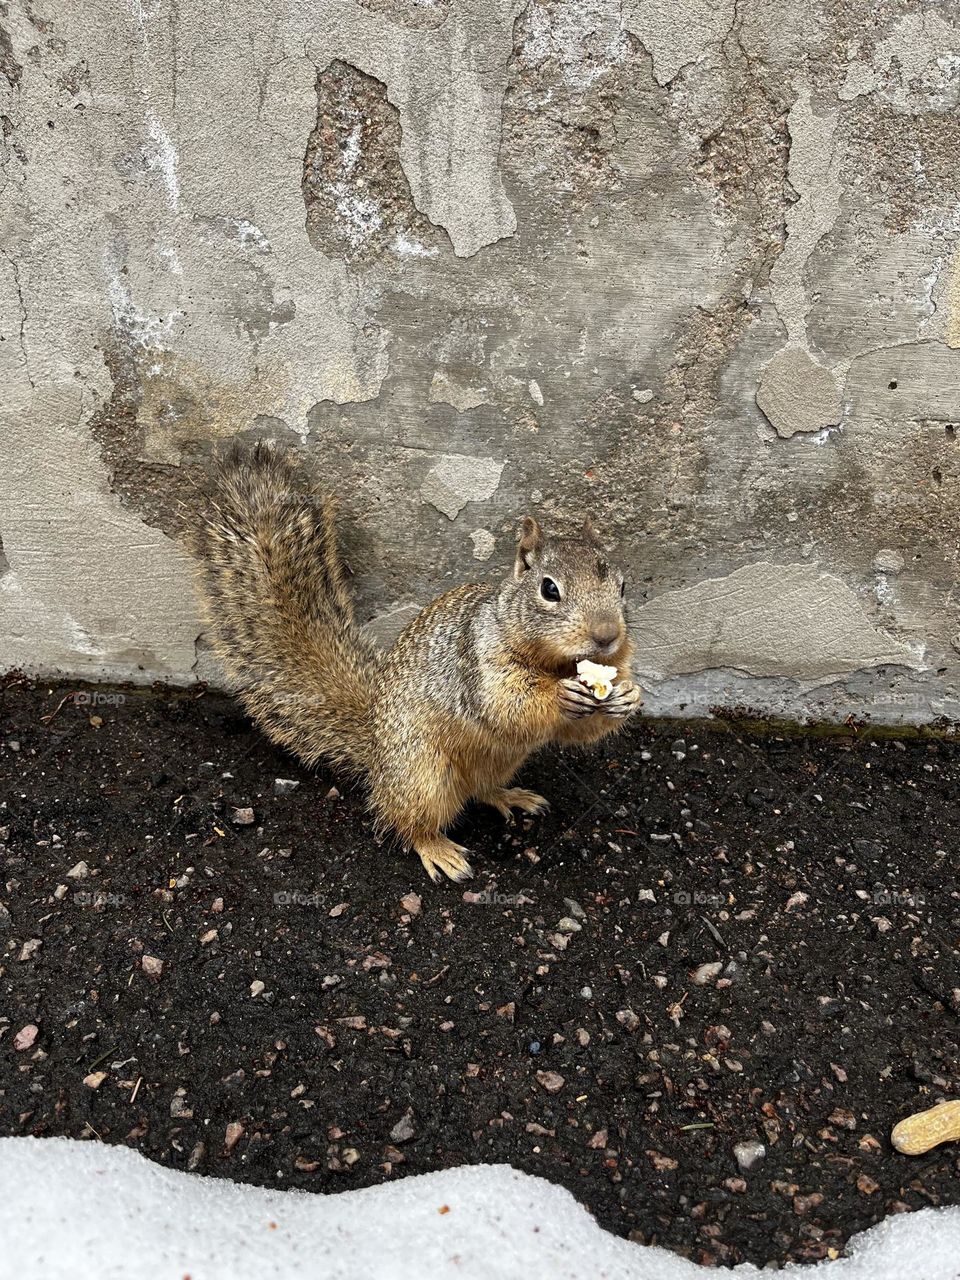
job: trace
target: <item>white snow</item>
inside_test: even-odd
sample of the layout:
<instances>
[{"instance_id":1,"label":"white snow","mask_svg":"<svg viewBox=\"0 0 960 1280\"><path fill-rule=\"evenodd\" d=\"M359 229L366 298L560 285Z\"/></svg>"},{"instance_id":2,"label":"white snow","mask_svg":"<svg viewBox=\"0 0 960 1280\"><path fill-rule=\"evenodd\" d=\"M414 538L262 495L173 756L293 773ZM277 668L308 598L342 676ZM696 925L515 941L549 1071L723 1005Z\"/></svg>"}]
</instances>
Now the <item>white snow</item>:
<instances>
[{"instance_id":1,"label":"white snow","mask_svg":"<svg viewBox=\"0 0 960 1280\"><path fill-rule=\"evenodd\" d=\"M130 1149L64 1139L0 1138L0 1280L210 1280L500 1280L706 1280L719 1274L657 1248L638 1246L604 1232L566 1190L503 1165L467 1166L334 1195L270 1190L177 1172L154 1164ZM960 1208L894 1216L852 1241L850 1257L775 1273L783 1280L956 1280L960 1272ZM754 1267L739 1267L734 1275L761 1275Z\"/></svg>"}]
</instances>

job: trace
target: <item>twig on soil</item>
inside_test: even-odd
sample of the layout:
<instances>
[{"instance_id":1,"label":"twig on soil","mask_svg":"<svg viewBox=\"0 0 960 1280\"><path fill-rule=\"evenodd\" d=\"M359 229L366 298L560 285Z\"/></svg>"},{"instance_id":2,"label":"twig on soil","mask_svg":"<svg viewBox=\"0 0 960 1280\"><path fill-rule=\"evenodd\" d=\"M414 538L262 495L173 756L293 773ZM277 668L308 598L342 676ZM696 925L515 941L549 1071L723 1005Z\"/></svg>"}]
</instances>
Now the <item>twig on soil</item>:
<instances>
[{"instance_id":1,"label":"twig on soil","mask_svg":"<svg viewBox=\"0 0 960 1280\"><path fill-rule=\"evenodd\" d=\"M102 1053L102 1054L89 1064L88 1069L88 1074L93 1071L96 1067L112 1054L116 1051L116 1047L111 1047Z\"/></svg>"},{"instance_id":2,"label":"twig on soil","mask_svg":"<svg viewBox=\"0 0 960 1280\"><path fill-rule=\"evenodd\" d=\"M706 916L700 916L701 920L708 930L716 943L725 951L729 951L729 948L719 931Z\"/></svg>"},{"instance_id":3,"label":"twig on soil","mask_svg":"<svg viewBox=\"0 0 960 1280\"><path fill-rule=\"evenodd\" d=\"M62 698L53 711L44 715L39 718L41 723L46 724L50 724L55 718L65 703L75 700L76 691L71 691Z\"/></svg>"}]
</instances>

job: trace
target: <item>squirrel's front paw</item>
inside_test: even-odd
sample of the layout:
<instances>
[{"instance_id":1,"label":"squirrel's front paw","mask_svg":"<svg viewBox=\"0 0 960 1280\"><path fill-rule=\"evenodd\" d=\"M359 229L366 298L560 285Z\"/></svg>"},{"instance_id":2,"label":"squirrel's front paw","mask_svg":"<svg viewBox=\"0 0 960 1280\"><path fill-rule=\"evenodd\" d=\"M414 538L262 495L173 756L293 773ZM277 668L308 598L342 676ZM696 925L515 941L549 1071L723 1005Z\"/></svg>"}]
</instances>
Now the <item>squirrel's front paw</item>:
<instances>
[{"instance_id":1,"label":"squirrel's front paw","mask_svg":"<svg viewBox=\"0 0 960 1280\"><path fill-rule=\"evenodd\" d=\"M637 710L641 702L641 691L638 686L630 682L623 682L616 685L607 699L599 704L597 709L605 715L621 718L625 718Z\"/></svg>"},{"instance_id":2,"label":"squirrel's front paw","mask_svg":"<svg viewBox=\"0 0 960 1280\"><path fill-rule=\"evenodd\" d=\"M558 681L558 693L561 710L565 717L576 720L594 713L602 709L603 705L585 685L575 678L569 678Z\"/></svg>"}]
</instances>

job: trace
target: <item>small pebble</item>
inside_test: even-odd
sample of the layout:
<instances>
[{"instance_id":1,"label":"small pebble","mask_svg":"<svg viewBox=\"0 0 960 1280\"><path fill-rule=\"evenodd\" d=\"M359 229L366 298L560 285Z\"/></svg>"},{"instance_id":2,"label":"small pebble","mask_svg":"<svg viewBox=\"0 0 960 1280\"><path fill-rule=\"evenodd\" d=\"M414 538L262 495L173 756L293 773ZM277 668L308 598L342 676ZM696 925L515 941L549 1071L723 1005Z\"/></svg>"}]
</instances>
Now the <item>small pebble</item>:
<instances>
[{"instance_id":1,"label":"small pebble","mask_svg":"<svg viewBox=\"0 0 960 1280\"><path fill-rule=\"evenodd\" d=\"M723 961L703 963L696 969L692 972L691 979L695 985L706 985L718 976L723 966Z\"/></svg>"},{"instance_id":2,"label":"small pebble","mask_svg":"<svg viewBox=\"0 0 960 1280\"><path fill-rule=\"evenodd\" d=\"M558 1092L563 1088L565 1081L563 1076L556 1072L550 1071L536 1071L536 1077L542 1088L547 1092L553 1094Z\"/></svg>"},{"instance_id":3,"label":"small pebble","mask_svg":"<svg viewBox=\"0 0 960 1280\"><path fill-rule=\"evenodd\" d=\"M193 1110L186 1102L186 1090L182 1087L178 1087L175 1091L171 1100L169 1109L171 1118L178 1119L189 1119L193 1117Z\"/></svg>"},{"instance_id":4,"label":"small pebble","mask_svg":"<svg viewBox=\"0 0 960 1280\"><path fill-rule=\"evenodd\" d=\"M390 1131L390 1138L395 1143L403 1143L412 1139L416 1132L412 1110L408 1109L396 1123Z\"/></svg>"},{"instance_id":5,"label":"small pebble","mask_svg":"<svg viewBox=\"0 0 960 1280\"><path fill-rule=\"evenodd\" d=\"M37 1024L27 1024L14 1036L13 1043L14 1049L19 1052L24 1051L32 1047L36 1040L39 1030Z\"/></svg>"},{"instance_id":6,"label":"small pebble","mask_svg":"<svg viewBox=\"0 0 960 1280\"><path fill-rule=\"evenodd\" d=\"M245 1131L243 1123L238 1122L231 1122L226 1126L224 1146L225 1153L229 1154L243 1135Z\"/></svg>"},{"instance_id":7,"label":"small pebble","mask_svg":"<svg viewBox=\"0 0 960 1280\"><path fill-rule=\"evenodd\" d=\"M250 807L233 808L231 821L235 825L252 825L255 821L254 810Z\"/></svg>"},{"instance_id":8,"label":"small pebble","mask_svg":"<svg viewBox=\"0 0 960 1280\"><path fill-rule=\"evenodd\" d=\"M275 778L273 785L273 790L275 795L279 797L285 796L293 793L300 785L300 781L298 780L283 778Z\"/></svg>"},{"instance_id":9,"label":"small pebble","mask_svg":"<svg viewBox=\"0 0 960 1280\"><path fill-rule=\"evenodd\" d=\"M736 1143L733 1148L733 1154L741 1171L749 1171L759 1163L766 1156L766 1149L764 1144L755 1140Z\"/></svg>"}]
</instances>

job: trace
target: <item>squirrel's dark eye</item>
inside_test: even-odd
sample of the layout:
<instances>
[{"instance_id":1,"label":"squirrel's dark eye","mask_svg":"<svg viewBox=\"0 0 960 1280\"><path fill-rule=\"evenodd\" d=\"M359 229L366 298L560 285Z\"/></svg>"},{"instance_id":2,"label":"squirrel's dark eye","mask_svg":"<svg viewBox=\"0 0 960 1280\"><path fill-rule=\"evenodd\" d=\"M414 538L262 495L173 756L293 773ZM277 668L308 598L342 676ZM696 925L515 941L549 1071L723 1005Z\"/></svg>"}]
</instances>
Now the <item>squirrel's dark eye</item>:
<instances>
[{"instance_id":1,"label":"squirrel's dark eye","mask_svg":"<svg viewBox=\"0 0 960 1280\"><path fill-rule=\"evenodd\" d=\"M625 597L626 585L625 581L622 580L620 588L620 597L623 598Z\"/></svg>"},{"instance_id":2,"label":"squirrel's dark eye","mask_svg":"<svg viewBox=\"0 0 960 1280\"><path fill-rule=\"evenodd\" d=\"M545 576L542 580L540 590L542 597L546 600L553 602L559 602L561 598L560 589L554 580Z\"/></svg>"}]
</instances>

